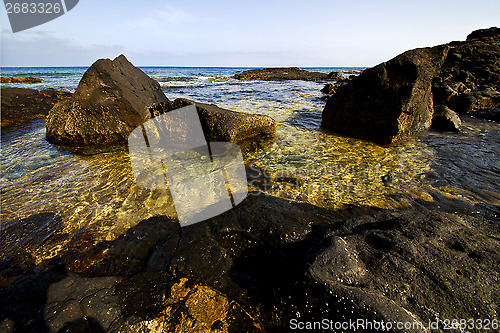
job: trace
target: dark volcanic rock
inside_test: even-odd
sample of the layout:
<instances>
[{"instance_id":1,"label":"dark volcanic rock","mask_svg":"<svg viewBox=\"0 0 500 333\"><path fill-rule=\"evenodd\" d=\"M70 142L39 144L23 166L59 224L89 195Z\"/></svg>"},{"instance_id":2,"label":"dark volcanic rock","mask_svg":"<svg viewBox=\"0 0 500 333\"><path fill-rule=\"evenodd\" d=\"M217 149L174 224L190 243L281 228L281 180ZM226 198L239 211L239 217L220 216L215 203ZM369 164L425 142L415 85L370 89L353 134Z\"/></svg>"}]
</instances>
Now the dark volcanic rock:
<instances>
[{"instance_id":1,"label":"dark volcanic rock","mask_svg":"<svg viewBox=\"0 0 500 333\"><path fill-rule=\"evenodd\" d=\"M495 119L488 110L500 108L500 29L496 28L477 30L470 34L465 42L450 42L450 50L446 60L433 83L434 104L447 106L454 111L460 114L468 114L489 119Z\"/></svg>"},{"instance_id":2,"label":"dark volcanic rock","mask_svg":"<svg viewBox=\"0 0 500 333\"><path fill-rule=\"evenodd\" d=\"M461 120L457 114L446 106L442 105L437 105L439 106L434 106L434 112L432 120L431 128L435 130L442 131L454 131L456 132L460 131L461 125Z\"/></svg>"},{"instance_id":3,"label":"dark volcanic rock","mask_svg":"<svg viewBox=\"0 0 500 333\"><path fill-rule=\"evenodd\" d=\"M53 143L71 146L99 144L126 141L130 132L152 116L147 109L151 104L168 101L157 82L150 78L143 72L131 64L122 54L112 61L108 59L101 59L95 62L85 73L71 99L66 100L54 106L47 118L47 140Z\"/></svg>"},{"instance_id":4,"label":"dark volcanic rock","mask_svg":"<svg viewBox=\"0 0 500 333\"><path fill-rule=\"evenodd\" d=\"M410 137L418 132L429 128L433 110L431 87L431 81L443 63L448 50L447 45L430 48L424 48L408 51L388 61L362 72L359 76L354 78L329 99L323 111L322 126L335 132L371 141L383 145L398 141Z\"/></svg>"},{"instance_id":5,"label":"dark volcanic rock","mask_svg":"<svg viewBox=\"0 0 500 333\"><path fill-rule=\"evenodd\" d=\"M0 77L0 83L38 83L43 82L43 79L38 78L34 77L24 77L20 78L12 77Z\"/></svg>"},{"instance_id":6,"label":"dark volcanic rock","mask_svg":"<svg viewBox=\"0 0 500 333\"><path fill-rule=\"evenodd\" d=\"M329 77L329 74L317 72L312 72L300 69L295 67L289 68L276 68L256 69L244 71L240 73L235 74L235 78L242 80L266 80L275 81L292 80L315 81L320 81L333 79Z\"/></svg>"},{"instance_id":7,"label":"dark volcanic rock","mask_svg":"<svg viewBox=\"0 0 500 333\"><path fill-rule=\"evenodd\" d=\"M50 109L57 103L71 96L71 93L50 89L37 90L20 88L8 88L1 88L1 111L2 115L1 122L1 126L7 126L37 118L45 118L48 114Z\"/></svg>"},{"instance_id":8,"label":"dark volcanic rock","mask_svg":"<svg viewBox=\"0 0 500 333\"><path fill-rule=\"evenodd\" d=\"M276 129L276 122L271 117L255 114L248 114L220 108L215 105L196 102L181 98L172 101L153 105L150 109L151 114L157 115L192 104L196 106L201 123L203 129L207 140L213 142L217 141L238 143L246 140L274 136Z\"/></svg>"},{"instance_id":9,"label":"dark volcanic rock","mask_svg":"<svg viewBox=\"0 0 500 333\"><path fill-rule=\"evenodd\" d=\"M500 296L497 279L500 260L500 240L495 236L498 232L498 206L494 214L486 219L485 214L450 214L445 212L411 209L399 212L387 211L346 221L337 226L321 244L319 251L312 251L308 273L312 279L326 286L332 293L353 299L359 305L364 304L367 308L376 310L380 316L396 320L418 318L424 322L435 321L437 316L442 318L455 317L476 317L483 313L493 317L497 313Z\"/></svg>"}]
</instances>

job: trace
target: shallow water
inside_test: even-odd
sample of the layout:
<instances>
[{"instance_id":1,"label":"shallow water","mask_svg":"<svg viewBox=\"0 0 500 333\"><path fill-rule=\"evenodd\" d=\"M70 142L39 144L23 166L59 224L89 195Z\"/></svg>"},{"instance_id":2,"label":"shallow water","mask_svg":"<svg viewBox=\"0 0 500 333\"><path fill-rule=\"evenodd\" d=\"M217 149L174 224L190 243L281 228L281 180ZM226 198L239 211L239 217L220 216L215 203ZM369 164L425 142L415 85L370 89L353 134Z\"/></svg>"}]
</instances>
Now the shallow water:
<instances>
[{"instance_id":1,"label":"shallow water","mask_svg":"<svg viewBox=\"0 0 500 333\"><path fill-rule=\"evenodd\" d=\"M328 208L340 208L347 204L389 208L408 206L420 201L433 201L445 205L440 198L457 198L466 203L485 203L500 204L500 125L468 117L464 119L464 131L459 134L424 133L419 137L402 144L383 148L367 142L330 133L320 128L321 114L324 104L320 99L324 82L289 81L285 82L241 81L230 78L238 69L177 69L145 68L146 73L159 80L168 98L184 97L202 102L213 103L232 110L269 115L277 121L278 127L275 139L259 150L247 150L244 157L246 162L266 171L275 180L264 189L271 194ZM64 151L45 141L45 120L35 120L3 131L2 135L1 182L1 221L6 224L43 212L55 212L64 225L58 232L62 241L56 246L42 246L34 250L38 260L53 257L75 231L86 228L96 235L94 241L112 240L143 219L159 214L176 215L171 198L167 190L144 190L135 184L131 171L127 148L122 147L110 152L83 156ZM46 69L26 69L10 72L20 76L26 73L47 79L44 83L28 86L34 88L54 87L73 91L85 69ZM3 76L11 76L3 70Z\"/></svg>"}]
</instances>

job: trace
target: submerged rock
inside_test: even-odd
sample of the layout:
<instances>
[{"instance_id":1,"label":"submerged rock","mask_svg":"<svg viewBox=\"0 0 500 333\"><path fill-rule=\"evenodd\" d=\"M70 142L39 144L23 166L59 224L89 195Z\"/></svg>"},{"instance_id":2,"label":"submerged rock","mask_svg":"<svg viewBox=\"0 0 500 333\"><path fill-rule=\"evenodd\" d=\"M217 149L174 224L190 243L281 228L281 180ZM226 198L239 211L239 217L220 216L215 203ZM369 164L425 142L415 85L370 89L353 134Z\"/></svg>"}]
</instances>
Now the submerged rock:
<instances>
[{"instance_id":1,"label":"submerged rock","mask_svg":"<svg viewBox=\"0 0 500 333\"><path fill-rule=\"evenodd\" d=\"M12 77L0 77L0 83L39 83L44 81L44 80L39 78L33 77L24 77L20 78Z\"/></svg>"},{"instance_id":2,"label":"submerged rock","mask_svg":"<svg viewBox=\"0 0 500 333\"><path fill-rule=\"evenodd\" d=\"M256 69L244 71L240 73L235 74L235 79L246 80L262 80L275 81L292 80L315 81L322 81L332 79L329 74L317 72L312 72L300 69L296 67L291 67L289 68L276 68Z\"/></svg>"},{"instance_id":3,"label":"submerged rock","mask_svg":"<svg viewBox=\"0 0 500 333\"><path fill-rule=\"evenodd\" d=\"M461 125L461 121L459 117L455 112L451 110L446 106L442 105L434 106L434 111L431 128L435 130L442 131L452 131L456 132L460 131Z\"/></svg>"},{"instance_id":4,"label":"submerged rock","mask_svg":"<svg viewBox=\"0 0 500 333\"><path fill-rule=\"evenodd\" d=\"M323 111L322 126L327 129L346 135L375 142L382 145L393 143L407 138L430 127L433 110L431 87L432 80L444 61L448 50L447 45L438 47L417 49L408 51L388 61L366 70L350 81L329 99Z\"/></svg>"},{"instance_id":5,"label":"submerged rock","mask_svg":"<svg viewBox=\"0 0 500 333\"><path fill-rule=\"evenodd\" d=\"M21 122L33 119L41 118L45 118L48 114L51 108L57 103L71 96L72 93L60 91L53 89L47 89L37 90L21 88L13 88L7 87L1 89L1 110L2 114L1 121L1 126L7 126L14 125Z\"/></svg>"},{"instance_id":6,"label":"submerged rock","mask_svg":"<svg viewBox=\"0 0 500 333\"><path fill-rule=\"evenodd\" d=\"M130 132L146 120L151 118L148 108L151 104L168 101L159 84L129 62L122 54L112 61L108 59L101 59L95 62L84 74L75 92L71 98L55 105L50 112L46 123L47 131L46 136L47 140L53 143L71 146L101 144L126 141Z\"/></svg>"},{"instance_id":7,"label":"submerged rock","mask_svg":"<svg viewBox=\"0 0 500 333\"><path fill-rule=\"evenodd\" d=\"M256 114L248 114L229 110L221 108L213 104L206 104L197 102L182 98L154 105L149 109L152 115L162 114L172 110L194 104L196 106L201 123L206 139L213 142L217 141L239 143L246 140L263 138L273 136L276 130L276 124L275 120L268 116Z\"/></svg>"}]
</instances>

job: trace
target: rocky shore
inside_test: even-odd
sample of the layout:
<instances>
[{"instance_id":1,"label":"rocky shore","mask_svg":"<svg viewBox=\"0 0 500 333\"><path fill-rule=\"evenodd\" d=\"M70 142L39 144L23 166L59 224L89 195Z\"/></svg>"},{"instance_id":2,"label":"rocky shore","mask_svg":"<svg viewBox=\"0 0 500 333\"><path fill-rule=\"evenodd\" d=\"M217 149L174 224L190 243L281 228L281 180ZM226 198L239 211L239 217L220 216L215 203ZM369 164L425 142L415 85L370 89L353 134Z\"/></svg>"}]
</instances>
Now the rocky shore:
<instances>
[{"instance_id":1,"label":"rocky shore","mask_svg":"<svg viewBox=\"0 0 500 333\"><path fill-rule=\"evenodd\" d=\"M45 89L39 90L20 88L16 88L2 87L1 92L1 108L2 112L1 123L1 127L14 125L18 123L37 118L45 118L48 114L51 108L57 103L70 97L71 93L59 91L54 89Z\"/></svg>"},{"instance_id":2,"label":"rocky shore","mask_svg":"<svg viewBox=\"0 0 500 333\"><path fill-rule=\"evenodd\" d=\"M75 92L70 98L55 105L48 115L46 124L47 132L46 136L47 140L53 143L66 146L86 146L122 143L126 142L131 131L149 119L171 110L191 104L195 104L208 138L237 142L256 137L273 136L276 126L275 121L268 116L243 114L220 108L214 105L203 104L181 99L170 102L161 89L159 84L129 62L123 54L112 61L108 59L101 59L97 61L86 71Z\"/></svg>"},{"instance_id":3,"label":"rocky shore","mask_svg":"<svg viewBox=\"0 0 500 333\"><path fill-rule=\"evenodd\" d=\"M450 48L448 56L438 74L434 79L432 87L434 105L445 105L451 110L459 114L466 114L481 118L498 121L500 120L500 28L491 28L476 31L467 36L467 41L453 42L449 44Z\"/></svg>"},{"instance_id":4,"label":"rocky shore","mask_svg":"<svg viewBox=\"0 0 500 333\"><path fill-rule=\"evenodd\" d=\"M96 239L96 230L85 226L70 234L64 234L64 222L56 212L43 212L3 223L0 230L0 332L288 332L292 320L311 322L326 319L330 322L369 321L439 323L438 331L445 332L445 320L480 319L498 320L500 297L500 205L468 202L433 193L434 198L416 199L413 206L392 211L358 205L332 210L268 195L255 188L241 204L218 216L183 228L173 216L157 215L143 220L112 240ZM458 114L495 115L498 110L498 28L473 32L466 41L408 51L324 91L332 94L323 111L323 127L336 132L372 141L382 145L397 143L428 129L460 131L462 125ZM46 139L61 147L123 144L132 130L149 119L187 105L195 104L207 140L239 143L273 137L277 123L269 116L241 113L186 99L169 100L156 82L122 56L113 60L99 59L87 71L73 95L52 90L2 89L2 124L46 116ZM240 75L253 80L260 76L272 80L314 79L315 74L281 70ZM263 171L247 172L249 187L267 181ZM42 247L57 250L57 255L47 260L38 260L37 251ZM336 81L333 75L322 74L322 80ZM411 327L408 332L431 331L418 327ZM359 328L356 332L373 332L368 328Z\"/></svg>"},{"instance_id":5,"label":"rocky shore","mask_svg":"<svg viewBox=\"0 0 500 333\"><path fill-rule=\"evenodd\" d=\"M75 234L59 254L58 259L35 266L25 249L37 245L27 231L46 222L51 216L37 216L19 221L4 230L5 235L17 236L17 247L3 248L0 308L2 328L29 332L66 330L74 333L83 328L97 332L146 331L150 332L181 331L257 332L286 330L292 318L308 321L326 318L336 321L355 320L359 318L381 321L425 322L448 318L496 318L499 304L498 281L500 270L499 208L495 206L472 206L466 211L449 211L433 207L392 211L379 211L362 207L335 212L254 192L241 206L207 221L183 228L173 219L161 216L145 220L114 241L94 244L90 234ZM57 229L52 236L46 236L45 242L57 242Z\"/></svg>"}]
</instances>

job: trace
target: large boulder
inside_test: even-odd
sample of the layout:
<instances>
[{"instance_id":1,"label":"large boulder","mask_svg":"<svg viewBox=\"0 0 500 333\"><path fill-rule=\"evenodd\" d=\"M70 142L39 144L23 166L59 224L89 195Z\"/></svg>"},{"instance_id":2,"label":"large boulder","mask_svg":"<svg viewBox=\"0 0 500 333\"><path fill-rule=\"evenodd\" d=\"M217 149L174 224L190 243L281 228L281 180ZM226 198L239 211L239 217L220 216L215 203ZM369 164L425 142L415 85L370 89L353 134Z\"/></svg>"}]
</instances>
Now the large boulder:
<instances>
[{"instance_id":1,"label":"large boulder","mask_svg":"<svg viewBox=\"0 0 500 333\"><path fill-rule=\"evenodd\" d=\"M48 114L51 108L57 103L70 97L72 93L50 89L45 89L39 90L20 88L13 88L7 87L1 89L1 111L2 115L1 120L1 127L8 126L32 119L45 118Z\"/></svg>"},{"instance_id":2,"label":"large boulder","mask_svg":"<svg viewBox=\"0 0 500 333\"><path fill-rule=\"evenodd\" d=\"M213 142L217 141L238 143L250 139L268 137L274 135L276 130L276 124L275 120L268 116L256 114L248 114L224 109L212 104L207 104L196 102L183 98L179 98L173 101L170 101L153 105L150 109L150 113L156 116L172 110L194 104L197 109L201 124L207 140Z\"/></svg>"},{"instance_id":3,"label":"large boulder","mask_svg":"<svg viewBox=\"0 0 500 333\"><path fill-rule=\"evenodd\" d=\"M323 127L338 133L371 141L381 145L390 144L410 137L416 133L429 128L431 121L433 110L431 87L432 80L443 63L448 51L448 46L439 46L431 48L421 48L408 51L388 61L366 70L352 80L329 99L323 111L322 122Z\"/></svg>"},{"instance_id":4,"label":"large boulder","mask_svg":"<svg viewBox=\"0 0 500 333\"><path fill-rule=\"evenodd\" d=\"M95 62L85 73L72 97L58 104L50 111L46 124L47 130L46 137L50 142L70 146L100 144L126 141L130 132L135 128L151 117L148 108L151 104L168 101L159 84L129 62L125 56L121 55L112 61L108 59L101 59Z\"/></svg>"},{"instance_id":5,"label":"large boulder","mask_svg":"<svg viewBox=\"0 0 500 333\"><path fill-rule=\"evenodd\" d=\"M500 28L491 28L474 31L467 37L467 41L450 42L450 49L447 57L441 69L433 82L434 105L445 105L457 113L471 115L489 119L499 119L498 110L500 106Z\"/></svg>"},{"instance_id":6,"label":"large boulder","mask_svg":"<svg viewBox=\"0 0 500 333\"><path fill-rule=\"evenodd\" d=\"M244 71L235 75L235 78L241 80L262 80L275 81L292 80L315 81L335 80L337 78L331 78L329 74L317 72L312 72L304 70L294 67L288 68L274 68L256 69Z\"/></svg>"}]
</instances>

